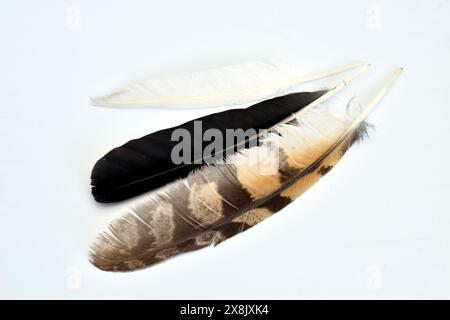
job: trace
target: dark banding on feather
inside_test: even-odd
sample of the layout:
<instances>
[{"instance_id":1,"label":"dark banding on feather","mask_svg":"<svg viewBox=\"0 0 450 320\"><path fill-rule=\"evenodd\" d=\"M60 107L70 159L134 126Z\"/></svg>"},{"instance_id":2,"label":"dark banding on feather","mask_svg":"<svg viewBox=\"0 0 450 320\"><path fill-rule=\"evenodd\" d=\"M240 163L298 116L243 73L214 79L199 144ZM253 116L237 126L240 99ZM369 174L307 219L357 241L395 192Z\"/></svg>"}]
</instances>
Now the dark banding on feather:
<instances>
[{"instance_id":1,"label":"dark banding on feather","mask_svg":"<svg viewBox=\"0 0 450 320\"><path fill-rule=\"evenodd\" d=\"M326 166L321 166L318 171L318 173L322 176L326 175L333 167L334 166L328 165L324 165Z\"/></svg>"}]
</instances>

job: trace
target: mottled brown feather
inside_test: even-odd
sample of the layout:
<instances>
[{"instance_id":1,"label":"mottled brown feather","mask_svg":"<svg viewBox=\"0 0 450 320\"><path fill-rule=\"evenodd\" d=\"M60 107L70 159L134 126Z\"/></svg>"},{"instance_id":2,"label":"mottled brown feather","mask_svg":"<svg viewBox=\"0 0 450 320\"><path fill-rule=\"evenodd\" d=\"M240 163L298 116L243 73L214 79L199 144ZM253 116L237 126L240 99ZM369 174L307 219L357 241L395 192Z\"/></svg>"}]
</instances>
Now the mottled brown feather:
<instances>
[{"instance_id":1,"label":"mottled brown feather","mask_svg":"<svg viewBox=\"0 0 450 320\"><path fill-rule=\"evenodd\" d=\"M232 157L223 163L205 167L193 173L185 179L173 183L164 188L162 192L151 194L142 202L132 208L120 218L112 221L107 231L101 234L91 247L90 257L93 264L102 270L125 271L140 269L157 263L179 254L219 243L255 225L290 203L321 178L324 173L323 168L333 167L351 145L361 137L365 127L364 123L337 146L332 146L347 128L355 122L353 118L338 117L332 114L323 106L319 106L315 109L301 113L297 119L298 125L283 125L276 128L276 133L271 134L264 145L246 150ZM268 173L260 168L268 163L278 163L276 170ZM248 163L248 159L262 152L265 156L255 163ZM266 151L271 143L280 148L274 154ZM319 162L315 163L329 148L333 148L329 154Z\"/></svg>"}]
</instances>

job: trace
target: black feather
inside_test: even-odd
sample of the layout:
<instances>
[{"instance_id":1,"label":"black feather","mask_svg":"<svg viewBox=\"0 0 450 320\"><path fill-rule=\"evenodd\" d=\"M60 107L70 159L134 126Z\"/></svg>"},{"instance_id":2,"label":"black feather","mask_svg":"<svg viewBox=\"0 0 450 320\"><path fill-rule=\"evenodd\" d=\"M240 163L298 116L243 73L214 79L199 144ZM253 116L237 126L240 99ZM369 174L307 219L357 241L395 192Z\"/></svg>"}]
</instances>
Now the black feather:
<instances>
[{"instance_id":1,"label":"black feather","mask_svg":"<svg viewBox=\"0 0 450 320\"><path fill-rule=\"evenodd\" d=\"M193 138L194 134L194 121L202 121L202 132L214 128L224 133L226 129L253 129L258 130L267 129L298 111L324 94L327 91L317 91L315 92L303 92L286 95L261 102L244 109L234 109L212 114L201 118L190 121L178 126L158 131L137 139L131 140L121 146L110 151L95 164L91 174L92 194L97 201L106 203L124 200L162 186L176 179L185 177L193 170L203 165L199 163L176 165L171 159L171 151L178 141L171 141L172 132L176 129L183 128L188 130ZM210 142L203 142L203 147Z\"/></svg>"}]
</instances>

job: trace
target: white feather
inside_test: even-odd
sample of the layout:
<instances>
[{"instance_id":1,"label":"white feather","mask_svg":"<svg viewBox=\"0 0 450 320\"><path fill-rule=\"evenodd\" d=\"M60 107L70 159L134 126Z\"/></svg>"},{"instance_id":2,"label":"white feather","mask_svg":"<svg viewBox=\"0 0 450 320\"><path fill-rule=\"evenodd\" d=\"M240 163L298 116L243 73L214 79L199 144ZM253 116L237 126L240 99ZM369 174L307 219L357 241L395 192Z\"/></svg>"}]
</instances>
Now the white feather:
<instances>
[{"instance_id":1,"label":"white feather","mask_svg":"<svg viewBox=\"0 0 450 320\"><path fill-rule=\"evenodd\" d=\"M348 70L362 64L355 64L339 67L325 72L302 76L286 63L253 61L190 73L173 74L134 83L103 96L91 98L92 104L99 106L116 107L152 107L175 108L202 108L238 105L250 103L285 94L294 86L306 81L320 78Z\"/></svg>"}]
</instances>

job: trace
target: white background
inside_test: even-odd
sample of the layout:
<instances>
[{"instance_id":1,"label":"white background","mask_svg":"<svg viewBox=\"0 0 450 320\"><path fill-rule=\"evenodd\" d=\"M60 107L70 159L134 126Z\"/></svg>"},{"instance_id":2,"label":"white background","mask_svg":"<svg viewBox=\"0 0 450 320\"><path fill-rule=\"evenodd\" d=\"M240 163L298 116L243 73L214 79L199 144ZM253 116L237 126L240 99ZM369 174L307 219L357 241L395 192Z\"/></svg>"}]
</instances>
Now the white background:
<instances>
[{"instance_id":1,"label":"white background","mask_svg":"<svg viewBox=\"0 0 450 320\"><path fill-rule=\"evenodd\" d=\"M450 1L292 1L81 1L2 1L0 7L0 146L0 202L1 218L0 241L0 298L7 298L330 298L450 298L450 168L450 90ZM398 66L405 67L405 73L370 119L378 128L366 143L352 149L338 166L296 202L269 220L218 247L183 256L149 269L132 273L108 273L97 270L88 262L87 251L99 224L126 205L98 206L90 195L89 177L92 166L98 158L113 147L139 136L211 112L210 110L112 109L91 107L87 96L129 81L172 72L196 70L244 61L271 58L293 61L306 71L315 71L358 60L371 61L374 69L387 72ZM371 83L369 74L363 78Z\"/></svg>"}]
</instances>

